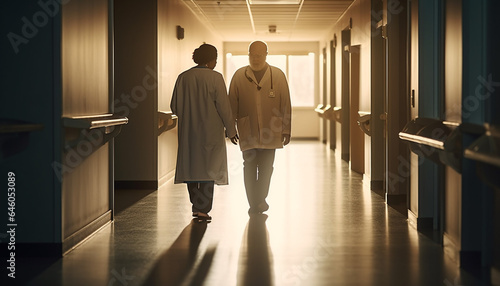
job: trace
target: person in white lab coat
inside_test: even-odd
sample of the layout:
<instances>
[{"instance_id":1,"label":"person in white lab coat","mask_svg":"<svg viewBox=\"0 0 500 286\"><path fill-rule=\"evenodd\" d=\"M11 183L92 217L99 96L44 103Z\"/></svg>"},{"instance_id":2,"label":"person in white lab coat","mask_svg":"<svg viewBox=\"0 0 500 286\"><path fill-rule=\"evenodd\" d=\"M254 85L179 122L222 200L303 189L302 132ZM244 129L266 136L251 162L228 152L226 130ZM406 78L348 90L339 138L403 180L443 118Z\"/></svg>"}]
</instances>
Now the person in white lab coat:
<instances>
[{"instance_id":1,"label":"person in white lab coat","mask_svg":"<svg viewBox=\"0 0 500 286\"><path fill-rule=\"evenodd\" d=\"M290 142L291 130L291 106L289 89L285 74L278 68L266 63L267 51L267 44L261 41L255 41L249 45L249 65L238 69L233 76L229 90L229 96L240 139L240 148L243 154L244 164L244 181L249 207L249 214L260 213L268 210L269 206L266 201L268 195L270 182L272 174L276 148L282 148Z\"/></svg>"},{"instance_id":2,"label":"person in white lab coat","mask_svg":"<svg viewBox=\"0 0 500 286\"><path fill-rule=\"evenodd\" d=\"M228 185L228 178L227 157L225 139L226 134L233 144L237 144L238 136L236 130L225 83L223 77L220 73L213 70L217 63L217 50L213 45L203 44L193 52L193 60L198 65L180 74L176 81L170 105L172 112L178 116L178 143L177 162L174 183L186 183L192 205L193 216L202 219L211 219L208 213L212 208L214 185Z\"/></svg>"}]
</instances>

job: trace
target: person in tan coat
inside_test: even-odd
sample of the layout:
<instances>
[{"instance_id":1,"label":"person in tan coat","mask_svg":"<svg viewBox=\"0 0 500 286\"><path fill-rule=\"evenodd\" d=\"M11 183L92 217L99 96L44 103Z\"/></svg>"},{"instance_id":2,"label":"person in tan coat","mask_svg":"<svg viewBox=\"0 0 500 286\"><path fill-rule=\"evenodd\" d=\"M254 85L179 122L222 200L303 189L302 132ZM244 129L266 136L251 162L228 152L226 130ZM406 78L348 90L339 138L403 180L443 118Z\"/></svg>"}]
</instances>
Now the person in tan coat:
<instances>
[{"instance_id":1,"label":"person in tan coat","mask_svg":"<svg viewBox=\"0 0 500 286\"><path fill-rule=\"evenodd\" d=\"M213 70L217 62L217 50L213 45L203 44L193 52L193 59L198 65L180 74L176 81L170 105L172 112L178 116L178 148L176 169L174 183L187 183L192 208L193 216L202 219L212 219L207 213L212 209L214 185L228 185L228 179L227 156L225 139L226 133L233 144L237 144L238 138L223 75Z\"/></svg>"},{"instance_id":2,"label":"person in tan coat","mask_svg":"<svg viewBox=\"0 0 500 286\"><path fill-rule=\"evenodd\" d=\"M249 214L260 213L268 210L269 206L266 201L269 191L269 187L272 174L276 148L282 148L290 142L291 130L291 106L289 88L285 74L278 68L266 63L267 51L267 44L261 41L255 41L249 45L249 65L238 69L233 76L229 90L229 96L233 115L236 120L240 141L240 148L243 154L244 164L244 181L249 207Z\"/></svg>"}]
</instances>

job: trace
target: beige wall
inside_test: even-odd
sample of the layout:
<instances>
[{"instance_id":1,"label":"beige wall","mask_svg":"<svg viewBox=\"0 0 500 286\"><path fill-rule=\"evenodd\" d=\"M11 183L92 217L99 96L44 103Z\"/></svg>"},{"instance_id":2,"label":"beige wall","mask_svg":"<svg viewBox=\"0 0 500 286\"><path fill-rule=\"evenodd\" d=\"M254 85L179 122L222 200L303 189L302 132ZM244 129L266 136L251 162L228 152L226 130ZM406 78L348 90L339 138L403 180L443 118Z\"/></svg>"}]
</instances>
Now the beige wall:
<instances>
[{"instance_id":1,"label":"beige wall","mask_svg":"<svg viewBox=\"0 0 500 286\"><path fill-rule=\"evenodd\" d=\"M62 75L63 97L63 116L76 116L108 113L109 92L108 87L108 16L107 1L99 0L77 1L69 2L63 6L62 21Z\"/></svg>"},{"instance_id":2,"label":"beige wall","mask_svg":"<svg viewBox=\"0 0 500 286\"><path fill-rule=\"evenodd\" d=\"M104 0L79 0L69 2L63 6L62 15L62 96L63 116L77 116L103 114L109 113L108 40L108 3ZM88 224L109 210L109 186L108 145L106 144L84 159L72 171L63 175L62 188L62 238L64 239Z\"/></svg>"},{"instance_id":3,"label":"beige wall","mask_svg":"<svg viewBox=\"0 0 500 286\"><path fill-rule=\"evenodd\" d=\"M336 92L336 105L341 107L342 85L342 44L341 32L348 26L352 17L351 42L351 46L360 45L360 54L359 93L360 97L359 106L359 111L371 111L371 75L370 71L371 63L371 0L356 0L343 15L320 44L320 49L327 47L327 54L330 55L330 42L336 34L337 40L337 44L335 58L336 68ZM370 166L371 158L370 137L365 135L364 140L365 160L364 164L365 168L364 173L369 178L371 173ZM341 125L335 122L336 126L337 151L340 156L341 140ZM330 79L330 59L327 59L327 79ZM327 94L330 95L330 88L331 84L327 84Z\"/></svg>"},{"instance_id":4,"label":"beige wall","mask_svg":"<svg viewBox=\"0 0 500 286\"><path fill-rule=\"evenodd\" d=\"M179 0L158 0L158 111L170 111L170 102L174 85L177 77L181 72L195 66L195 64L192 59L192 54L195 49L205 42L214 45L218 50L218 63L215 69L222 73L224 61L222 43L219 37L212 31L198 20L188 8ZM162 134L158 137L158 176L160 185L173 176L175 168L177 147L177 129L173 129ZM176 26L179 25L184 29L184 39L178 40L176 36Z\"/></svg>"},{"instance_id":5,"label":"beige wall","mask_svg":"<svg viewBox=\"0 0 500 286\"><path fill-rule=\"evenodd\" d=\"M445 91L445 119L454 122L461 122L462 114L462 51L462 0L446 0L445 31L445 75L444 79ZM458 247L461 243L461 216L456 214L462 214L462 204L461 200L462 196L462 175L458 173L450 167L446 165L445 190L445 216L444 231L449 239Z\"/></svg>"}]
</instances>

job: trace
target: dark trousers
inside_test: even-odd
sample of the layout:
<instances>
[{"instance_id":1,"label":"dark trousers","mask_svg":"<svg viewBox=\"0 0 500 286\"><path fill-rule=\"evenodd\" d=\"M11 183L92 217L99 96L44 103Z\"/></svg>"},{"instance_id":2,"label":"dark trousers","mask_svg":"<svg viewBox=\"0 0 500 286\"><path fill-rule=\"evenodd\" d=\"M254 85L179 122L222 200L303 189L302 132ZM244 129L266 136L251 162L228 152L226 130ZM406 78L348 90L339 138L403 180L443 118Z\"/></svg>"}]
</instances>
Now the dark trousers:
<instances>
[{"instance_id":1,"label":"dark trousers","mask_svg":"<svg viewBox=\"0 0 500 286\"><path fill-rule=\"evenodd\" d=\"M191 203L192 203L192 211L197 212L208 213L212 208L213 199L214 191L214 181L207 181L203 182L187 182L187 186Z\"/></svg>"},{"instance_id":2,"label":"dark trousers","mask_svg":"<svg viewBox=\"0 0 500 286\"><path fill-rule=\"evenodd\" d=\"M251 149L249 150L243 151L244 167L244 182L248 201L251 208L256 208L260 203L264 202L268 195L271 178L273 171L273 165L275 157L275 149Z\"/></svg>"}]
</instances>

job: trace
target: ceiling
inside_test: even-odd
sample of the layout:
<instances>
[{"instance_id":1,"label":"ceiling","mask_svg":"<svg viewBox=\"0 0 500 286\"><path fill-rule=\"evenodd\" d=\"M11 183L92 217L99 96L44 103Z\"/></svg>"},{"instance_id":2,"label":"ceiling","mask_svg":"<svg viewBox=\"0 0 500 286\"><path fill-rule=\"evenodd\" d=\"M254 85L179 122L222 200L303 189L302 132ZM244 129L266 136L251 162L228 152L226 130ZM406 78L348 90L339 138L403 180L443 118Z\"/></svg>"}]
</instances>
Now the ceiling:
<instances>
[{"instance_id":1,"label":"ceiling","mask_svg":"<svg viewBox=\"0 0 500 286\"><path fill-rule=\"evenodd\" d=\"M323 39L354 0L234 0L182 0L197 17L225 41L246 41L256 39L267 41L317 41ZM270 25L276 25L276 32L270 32ZM262 2L266 4L257 4ZM293 2L298 4L289 4Z\"/></svg>"}]
</instances>

